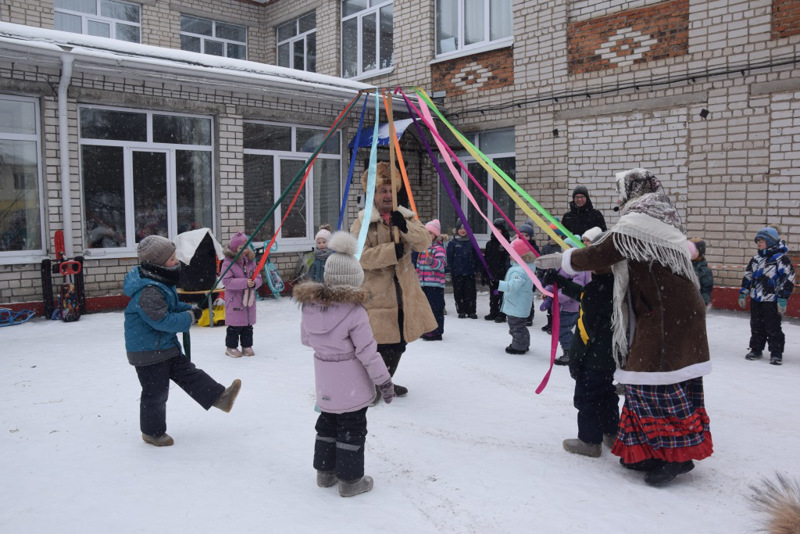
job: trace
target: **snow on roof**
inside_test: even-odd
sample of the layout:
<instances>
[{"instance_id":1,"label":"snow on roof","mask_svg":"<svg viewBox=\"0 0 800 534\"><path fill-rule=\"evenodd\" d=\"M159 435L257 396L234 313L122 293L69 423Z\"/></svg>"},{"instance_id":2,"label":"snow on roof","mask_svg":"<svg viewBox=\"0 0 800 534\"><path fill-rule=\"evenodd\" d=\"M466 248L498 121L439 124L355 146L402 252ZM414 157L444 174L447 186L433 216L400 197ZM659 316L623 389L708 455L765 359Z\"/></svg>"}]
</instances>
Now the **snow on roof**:
<instances>
[{"instance_id":1,"label":"snow on roof","mask_svg":"<svg viewBox=\"0 0 800 534\"><path fill-rule=\"evenodd\" d=\"M351 97L359 90L374 90L374 86L337 77L291 69L262 63L208 55L192 52L127 42L106 38L0 22L0 57L6 56L11 48L35 50L45 55L61 55L67 52L75 57L75 67L89 70L113 67L117 73L126 66L136 72L133 76L149 73L190 75L197 81L226 81L229 86L235 79L237 87L242 88L252 84L251 89L263 89L271 86L276 89L287 89L318 96L322 93L332 96Z\"/></svg>"}]
</instances>

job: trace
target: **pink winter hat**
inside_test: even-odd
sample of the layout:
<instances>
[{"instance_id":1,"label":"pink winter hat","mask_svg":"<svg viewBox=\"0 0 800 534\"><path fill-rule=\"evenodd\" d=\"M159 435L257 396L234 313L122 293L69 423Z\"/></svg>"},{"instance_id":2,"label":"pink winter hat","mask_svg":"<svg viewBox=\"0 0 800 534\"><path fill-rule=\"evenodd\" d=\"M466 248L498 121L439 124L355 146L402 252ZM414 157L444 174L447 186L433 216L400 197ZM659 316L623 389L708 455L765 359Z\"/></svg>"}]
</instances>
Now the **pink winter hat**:
<instances>
[{"instance_id":1,"label":"pink winter hat","mask_svg":"<svg viewBox=\"0 0 800 534\"><path fill-rule=\"evenodd\" d=\"M437 237L439 237L441 233L441 227L439 219L435 219L425 224L425 228L432 233Z\"/></svg>"},{"instance_id":2,"label":"pink winter hat","mask_svg":"<svg viewBox=\"0 0 800 534\"><path fill-rule=\"evenodd\" d=\"M229 249L234 252L238 251L239 247L245 244L247 240L247 236L242 232L238 232L232 236L229 243Z\"/></svg>"},{"instance_id":3,"label":"pink winter hat","mask_svg":"<svg viewBox=\"0 0 800 534\"><path fill-rule=\"evenodd\" d=\"M521 256L532 252L531 248L527 241L518 238L511 241L511 248Z\"/></svg>"}]
</instances>

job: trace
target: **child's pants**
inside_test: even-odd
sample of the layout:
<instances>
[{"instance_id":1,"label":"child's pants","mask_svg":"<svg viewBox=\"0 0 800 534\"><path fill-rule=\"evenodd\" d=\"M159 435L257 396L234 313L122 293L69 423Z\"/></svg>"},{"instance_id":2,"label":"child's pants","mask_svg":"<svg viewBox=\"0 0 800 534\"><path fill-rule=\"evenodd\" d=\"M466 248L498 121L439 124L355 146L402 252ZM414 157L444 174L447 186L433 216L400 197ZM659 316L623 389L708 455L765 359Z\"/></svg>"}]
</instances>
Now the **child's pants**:
<instances>
[{"instance_id":1,"label":"child's pants","mask_svg":"<svg viewBox=\"0 0 800 534\"><path fill-rule=\"evenodd\" d=\"M313 465L317 471L334 471L338 480L351 481L361 478L364 474L364 450L367 433L366 407L357 411L337 414L322 411L318 418L315 428L317 432Z\"/></svg>"},{"instance_id":2,"label":"child's pants","mask_svg":"<svg viewBox=\"0 0 800 534\"><path fill-rule=\"evenodd\" d=\"M464 276L452 276L452 282L457 315L472 315L476 314L476 297L477 293L475 279L475 275L468 275Z\"/></svg>"},{"instance_id":3,"label":"child's pants","mask_svg":"<svg viewBox=\"0 0 800 534\"><path fill-rule=\"evenodd\" d=\"M240 339L242 348L253 346L253 328L252 324L247 326L228 326L226 332L226 338L225 342L227 348L238 348Z\"/></svg>"},{"instance_id":4,"label":"child's pants","mask_svg":"<svg viewBox=\"0 0 800 534\"><path fill-rule=\"evenodd\" d=\"M768 343L770 353L774 354L778 353L783 354L785 342L785 337L781 327L782 317L777 311L777 302L758 302L751 300L750 305L750 319L751 335L749 348L753 350L762 351Z\"/></svg>"},{"instance_id":5,"label":"child's pants","mask_svg":"<svg viewBox=\"0 0 800 534\"><path fill-rule=\"evenodd\" d=\"M586 443L595 444L601 443L604 434L616 435L619 424L619 397L616 393L613 383L613 371L605 371L583 368L579 368L577 374L574 395L574 405L578 412L577 420L578 426L578 438Z\"/></svg>"},{"instance_id":6,"label":"child's pants","mask_svg":"<svg viewBox=\"0 0 800 534\"><path fill-rule=\"evenodd\" d=\"M437 328L425 334L434 335L442 336L444 329L444 312L445 306L444 291L444 287L428 286L422 286L422 289L427 298L432 312L437 322Z\"/></svg>"},{"instance_id":7,"label":"child's pants","mask_svg":"<svg viewBox=\"0 0 800 534\"><path fill-rule=\"evenodd\" d=\"M559 342L562 349L562 353L566 355L574 337L574 329L579 317L579 312L567 312L561 311L559 314L559 320L560 324L559 329Z\"/></svg>"},{"instance_id":8,"label":"child's pants","mask_svg":"<svg viewBox=\"0 0 800 534\"><path fill-rule=\"evenodd\" d=\"M530 339L530 335L526 325L527 321L527 317L516 317L508 315L507 320L509 328L509 332L512 337L511 347L516 350L526 351L529 349Z\"/></svg>"},{"instance_id":9,"label":"child's pants","mask_svg":"<svg viewBox=\"0 0 800 534\"><path fill-rule=\"evenodd\" d=\"M150 365L136 367L137 374L142 388L140 403L140 426L143 433L152 436L160 436L166 432L166 407L169 391L169 384L170 378L207 411L224 391L225 387L218 383L203 371L199 369L184 355L180 355L165 361Z\"/></svg>"}]
</instances>

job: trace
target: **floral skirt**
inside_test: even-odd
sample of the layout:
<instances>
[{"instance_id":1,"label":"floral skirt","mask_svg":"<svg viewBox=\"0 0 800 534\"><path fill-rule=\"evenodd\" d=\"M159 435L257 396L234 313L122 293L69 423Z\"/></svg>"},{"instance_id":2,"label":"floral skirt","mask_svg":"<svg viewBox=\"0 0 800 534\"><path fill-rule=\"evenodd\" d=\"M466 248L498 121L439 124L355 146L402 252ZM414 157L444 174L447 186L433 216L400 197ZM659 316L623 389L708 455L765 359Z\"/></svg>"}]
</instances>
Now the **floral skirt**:
<instances>
[{"instance_id":1,"label":"floral skirt","mask_svg":"<svg viewBox=\"0 0 800 534\"><path fill-rule=\"evenodd\" d=\"M713 453L713 445L709 427L709 418L705 410L702 377L675 384L654 386L636 385L625 385L626 395L616 442L611 452L622 458L625 463L634 463L653 458L671 462L679 462L704 459Z\"/></svg>"}]
</instances>

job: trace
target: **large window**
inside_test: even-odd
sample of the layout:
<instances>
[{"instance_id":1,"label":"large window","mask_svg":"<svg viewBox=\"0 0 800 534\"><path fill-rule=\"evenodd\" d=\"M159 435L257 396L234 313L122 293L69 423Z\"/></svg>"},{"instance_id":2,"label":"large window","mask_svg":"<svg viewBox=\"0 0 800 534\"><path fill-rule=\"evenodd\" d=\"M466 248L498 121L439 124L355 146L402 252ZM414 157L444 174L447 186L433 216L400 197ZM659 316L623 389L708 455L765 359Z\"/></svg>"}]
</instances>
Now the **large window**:
<instances>
[{"instance_id":1,"label":"large window","mask_svg":"<svg viewBox=\"0 0 800 534\"><path fill-rule=\"evenodd\" d=\"M466 135L465 137L487 156L514 181L516 172L514 130L498 130ZM457 154L480 185L494 200L511 221L515 222L515 204L502 187L495 182L484 168L465 151ZM463 192L459 196L460 188L450 176L449 183L459 199L461 208L467 216L468 222L476 236L484 235L488 238L489 229L485 220L481 217ZM454 227L457 216L449 197L440 184L439 201L439 218L444 229ZM462 169L461 177L468 185L469 189L483 212L492 220L500 216L493 206L466 173Z\"/></svg>"},{"instance_id":2,"label":"large window","mask_svg":"<svg viewBox=\"0 0 800 534\"><path fill-rule=\"evenodd\" d=\"M247 59L247 27L182 14L180 37L182 50L238 59Z\"/></svg>"},{"instance_id":3,"label":"large window","mask_svg":"<svg viewBox=\"0 0 800 534\"><path fill-rule=\"evenodd\" d=\"M0 260L23 256L43 250L42 233L43 216L41 208L39 109L35 100L0 95Z\"/></svg>"},{"instance_id":4,"label":"large window","mask_svg":"<svg viewBox=\"0 0 800 534\"><path fill-rule=\"evenodd\" d=\"M279 66L312 72L316 72L316 13L310 13L292 21L277 27L277 53Z\"/></svg>"},{"instance_id":5,"label":"large window","mask_svg":"<svg viewBox=\"0 0 800 534\"><path fill-rule=\"evenodd\" d=\"M391 68L393 64L393 0L342 0L342 77L349 78L378 74Z\"/></svg>"},{"instance_id":6,"label":"large window","mask_svg":"<svg viewBox=\"0 0 800 534\"><path fill-rule=\"evenodd\" d=\"M325 129L261 122L244 122L244 171L245 227L248 232L253 231L300 170L305 162L325 138ZM328 223L335 227L338 221L341 198L341 152L339 133L335 133L328 141L318 155L305 186L280 230L278 237L280 244L308 248L312 243L319 224ZM300 184L300 179L284 199L254 238L255 241L268 241L273 236Z\"/></svg>"},{"instance_id":7,"label":"large window","mask_svg":"<svg viewBox=\"0 0 800 534\"><path fill-rule=\"evenodd\" d=\"M123 41L139 43L141 39L141 7L136 4L111 0L54 0L55 29L70 32L110 38Z\"/></svg>"},{"instance_id":8,"label":"large window","mask_svg":"<svg viewBox=\"0 0 800 534\"><path fill-rule=\"evenodd\" d=\"M441 55L479 47L495 42L500 42L511 39L513 35L513 29L511 13L511 0L436 0L436 54Z\"/></svg>"},{"instance_id":9,"label":"large window","mask_svg":"<svg viewBox=\"0 0 800 534\"><path fill-rule=\"evenodd\" d=\"M213 135L211 118L107 108L81 107L80 112L80 147L84 209L85 249L120 249L130 252L142 238L153 234L171 238L181 232L204 227L213 228Z\"/></svg>"}]
</instances>

